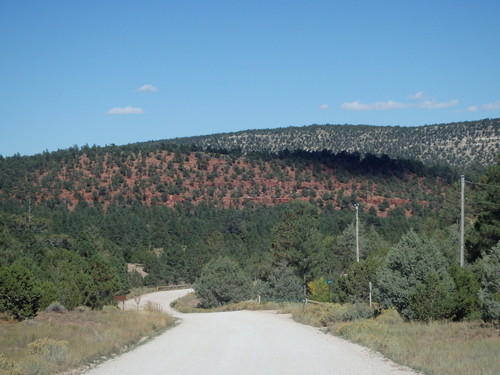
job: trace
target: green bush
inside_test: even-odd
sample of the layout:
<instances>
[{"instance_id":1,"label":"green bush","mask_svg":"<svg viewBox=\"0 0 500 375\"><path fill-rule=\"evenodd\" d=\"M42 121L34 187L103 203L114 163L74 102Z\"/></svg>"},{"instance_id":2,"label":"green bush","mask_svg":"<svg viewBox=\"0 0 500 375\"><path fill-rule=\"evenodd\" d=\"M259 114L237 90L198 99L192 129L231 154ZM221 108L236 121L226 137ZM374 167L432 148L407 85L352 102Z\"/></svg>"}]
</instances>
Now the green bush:
<instances>
[{"instance_id":1,"label":"green bush","mask_svg":"<svg viewBox=\"0 0 500 375\"><path fill-rule=\"evenodd\" d=\"M16 264L0 269L0 310L20 321L26 319L32 318L37 314L41 295L39 289L31 272L26 267Z\"/></svg>"},{"instance_id":2,"label":"green bush","mask_svg":"<svg viewBox=\"0 0 500 375\"><path fill-rule=\"evenodd\" d=\"M206 264L194 288L197 295L200 301L200 305L205 308L210 308L220 306L224 304L243 301L252 297L252 286L249 277L244 273L236 262L227 257L220 257L212 260Z\"/></svg>"},{"instance_id":3,"label":"green bush","mask_svg":"<svg viewBox=\"0 0 500 375\"><path fill-rule=\"evenodd\" d=\"M390 249L383 264L378 273L378 281L377 296L383 308L395 307L405 318L419 320L439 319L447 316L449 300L447 296L452 295L455 288L453 280L447 272L447 264L445 259L434 242L411 231L403 237L397 245ZM435 306L436 302L440 306Z\"/></svg>"},{"instance_id":4,"label":"green bush","mask_svg":"<svg viewBox=\"0 0 500 375\"><path fill-rule=\"evenodd\" d=\"M40 284L41 297L40 302L40 309L44 309L51 305L54 301L59 301L59 289L53 282L49 281L42 281Z\"/></svg>"},{"instance_id":5,"label":"green bush","mask_svg":"<svg viewBox=\"0 0 500 375\"><path fill-rule=\"evenodd\" d=\"M445 319L451 317L453 310L453 301L446 286L439 278L435 272L430 272L427 276L422 284L418 286L410 296L409 301L409 311L411 312L410 319L428 322L434 319Z\"/></svg>"},{"instance_id":6,"label":"green bush","mask_svg":"<svg viewBox=\"0 0 500 375\"><path fill-rule=\"evenodd\" d=\"M309 298L315 301L324 302L331 302L329 286L326 281L322 276L321 278L311 281L307 283L307 287L309 294Z\"/></svg>"},{"instance_id":7,"label":"green bush","mask_svg":"<svg viewBox=\"0 0 500 375\"><path fill-rule=\"evenodd\" d=\"M474 266L474 268L465 267L461 267L457 264L453 264L450 269L450 274L453 278L456 287L453 298L454 307L453 316L453 320L460 321L465 319L470 320L478 320L481 316L479 296L480 284L480 276L478 275L480 272L480 267Z\"/></svg>"},{"instance_id":8,"label":"green bush","mask_svg":"<svg viewBox=\"0 0 500 375\"><path fill-rule=\"evenodd\" d=\"M267 280L262 283L259 288L259 292L263 300L268 301L275 301L279 302L286 301L300 301L304 298L302 284L299 278L295 274L292 268L287 265L286 262L281 262L278 266L273 269Z\"/></svg>"},{"instance_id":9,"label":"green bush","mask_svg":"<svg viewBox=\"0 0 500 375\"><path fill-rule=\"evenodd\" d=\"M369 319L374 317L374 310L366 304L362 303L357 303L352 305L348 305L349 307L342 316L342 321L351 321L361 319Z\"/></svg>"},{"instance_id":10,"label":"green bush","mask_svg":"<svg viewBox=\"0 0 500 375\"><path fill-rule=\"evenodd\" d=\"M479 297L483 307L483 318L487 321L496 321L500 320L500 242L494 247L484 256L481 264L483 269L483 274L482 287L479 293Z\"/></svg>"}]
</instances>

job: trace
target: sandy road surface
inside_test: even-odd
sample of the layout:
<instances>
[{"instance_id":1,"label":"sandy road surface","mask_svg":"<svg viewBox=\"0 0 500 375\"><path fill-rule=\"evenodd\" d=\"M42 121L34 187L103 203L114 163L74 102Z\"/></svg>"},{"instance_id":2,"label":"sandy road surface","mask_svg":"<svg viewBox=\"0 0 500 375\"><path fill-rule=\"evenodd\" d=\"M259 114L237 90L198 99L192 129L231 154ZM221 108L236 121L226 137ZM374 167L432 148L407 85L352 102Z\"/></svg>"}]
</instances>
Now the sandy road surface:
<instances>
[{"instance_id":1,"label":"sandy road surface","mask_svg":"<svg viewBox=\"0 0 500 375\"><path fill-rule=\"evenodd\" d=\"M323 333L316 329L293 322L289 316L272 312L258 312L242 311L236 312L197 314L182 314L174 312L183 321L179 325L132 351L115 358L85 373L87 375L128 375L181 374L185 375L198 374L233 374L237 375L294 374L370 374L385 375L416 374L410 370L403 368L362 347ZM169 303L188 291L167 291L154 293L141 298L141 305L149 300L160 304L169 312Z\"/></svg>"}]
</instances>

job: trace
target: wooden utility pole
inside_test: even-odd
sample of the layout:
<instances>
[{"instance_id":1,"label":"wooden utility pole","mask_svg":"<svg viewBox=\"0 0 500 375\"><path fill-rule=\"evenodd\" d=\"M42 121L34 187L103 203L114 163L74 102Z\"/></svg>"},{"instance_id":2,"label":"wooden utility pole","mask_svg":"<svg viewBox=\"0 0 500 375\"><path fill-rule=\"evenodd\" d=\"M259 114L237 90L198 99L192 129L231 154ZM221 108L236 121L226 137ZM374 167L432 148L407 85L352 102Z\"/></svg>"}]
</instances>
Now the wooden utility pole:
<instances>
[{"instance_id":1,"label":"wooden utility pole","mask_svg":"<svg viewBox=\"0 0 500 375\"><path fill-rule=\"evenodd\" d=\"M465 177L463 174L461 177L461 211L460 232L460 266L463 267L464 265L464 224L465 214L464 216L465 208Z\"/></svg>"},{"instance_id":2,"label":"wooden utility pole","mask_svg":"<svg viewBox=\"0 0 500 375\"><path fill-rule=\"evenodd\" d=\"M356 214L356 262L359 262L359 204L355 204Z\"/></svg>"}]
</instances>

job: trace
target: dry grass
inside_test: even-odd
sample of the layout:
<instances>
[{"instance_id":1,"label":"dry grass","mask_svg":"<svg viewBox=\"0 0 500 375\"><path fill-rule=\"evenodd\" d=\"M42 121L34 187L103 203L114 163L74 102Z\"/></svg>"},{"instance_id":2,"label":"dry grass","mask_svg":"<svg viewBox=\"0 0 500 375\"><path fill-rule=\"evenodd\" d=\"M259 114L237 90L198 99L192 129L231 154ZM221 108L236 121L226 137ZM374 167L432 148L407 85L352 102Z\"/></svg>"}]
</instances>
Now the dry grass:
<instances>
[{"instance_id":1,"label":"dry grass","mask_svg":"<svg viewBox=\"0 0 500 375\"><path fill-rule=\"evenodd\" d=\"M429 374L452 374L456 375L485 374L498 374L500 370L500 363L498 359L500 352L499 331L493 327L483 326L479 323L464 322L460 323L434 322L429 324L417 323L401 323L389 325L380 323L375 320L362 323L351 323L332 328L334 332L353 341L358 342L379 351L395 361L423 371Z\"/></svg>"},{"instance_id":2,"label":"dry grass","mask_svg":"<svg viewBox=\"0 0 500 375\"><path fill-rule=\"evenodd\" d=\"M150 337L174 324L174 319L165 313L158 311L129 311L109 310L107 311L74 311L63 314L55 313L42 313L33 321L18 323L4 321L0 323L0 374L52 374L92 363L122 352L141 341L145 337Z\"/></svg>"},{"instance_id":3,"label":"dry grass","mask_svg":"<svg viewBox=\"0 0 500 375\"><path fill-rule=\"evenodd\" d=\"M342 315L342 305L310 306L305 309L297 307L290 311L296 320L308 324L327 328L329 332L377 351L396 362L421 371L427 374L452 375L471 375L476 374L491 375L500 373L500 363L498 359L500 354L500 332L498 328L477 322L462 322L458 323L442 322L421 323L411 322L406 322L393 310L384 311L381 315L374 319L362 319L351 321L345 321L337 318Z\"/></svg>"},{"instance_id":4,"label":"dry grass","mask_svg":"<svg viewBox=\"0 0 500 375\"><path fill-rule=\"evenodd\" d=\"M271 302L259 303L256 301L244 301L225 305L214 308L207 309L198 307L199 305L199 301L195 293L190 293L173 302L171 306L182 313L221 312L247 310L255 311L256 310L279 310L282 308L282 304Z\"/></svg>"}]
</instances>

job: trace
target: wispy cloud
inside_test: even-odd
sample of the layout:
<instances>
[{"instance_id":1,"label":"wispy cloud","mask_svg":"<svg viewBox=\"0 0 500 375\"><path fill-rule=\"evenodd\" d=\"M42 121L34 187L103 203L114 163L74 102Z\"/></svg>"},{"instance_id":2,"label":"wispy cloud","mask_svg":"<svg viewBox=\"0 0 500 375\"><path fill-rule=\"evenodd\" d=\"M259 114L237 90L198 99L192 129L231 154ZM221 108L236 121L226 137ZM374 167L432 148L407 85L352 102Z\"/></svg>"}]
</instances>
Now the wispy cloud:
<instances>
[{"instance_id":1,"label":"wispy cloud","mask_svg":"<svg viewBox=\"0 0 500 375\"><path fill-rule=\"evenodd\" d=\"M319 106L320 110L325 110L329 109L329 105L327 104L323 104Z\"/></svg>"},{"instance_id":2,"label":"wispy cloud","mask_svg":"<svg viewBox=\"0 0 500 375\"><path fill-rule=\"evenodd\" d=\"M425 92L424 91L420 91L412 95L408 96L408 99L415 100L421 99L424 98L425 94Z\"/></svg>"},{"instance_id":3,"label":"wispy cloud","mask_svg":"<svg viewBox=\"0 0 500 375\"><path fill-rule=\"evenodd\" d=\"M341 108L347 110L365 111L372 110L382 110L397 109L410 107L411 105L403 103L396 102L391 100L384 102L378 102L366 104L361 103L360 101L346 102L341 105Z\"/></svg>"},{"instance_id":4,"label":"wispy cloud","mask_svg":"<svg viewBox=\"0 0 500 375\"><path fill-rule=\"evenodd\" d=\"M494 102L486 104L485 104L481 107L486 110L496 110L500 109L500 101L495 101L497 102Z\"/></svg>"},{"instance_id":5,"label":"wispy cloud","mask_svg":"<svg viewBox=\"0 0 500 375\"><path fill-rule=\"evenodd\" d=\"M472 112L483 110L487 111L498 110L500 109L500 101L495 101L497 102L493 102L481 105L472 105L468 107L467 106L467 111Z\"/></svg>"},{"instance_id":6,"label":"wispy cloud","mask_svg":"<svg viewBox=\"0 0 500 375\"><path fill-rule=\"evenodd\" d=\"M140 114L145 113L143 109L139 107L135 107L129 106L127 107L116 107L112 108L106 112L106 114L111 115L121 115L136 114Z\"/></svg>"},{"instance_id":7,"label":"wispy cloud","mask_svg":"<svg viewBox=\"0 0 500 375\"><path fill-rule=\"evenodd\" d=\"M135 91L139 92L155 92L159 91L158 87L155 86L151 84L146 84L140 87Z\"/></svg>"},{"instance_id":8,"label":"wispy cloud","mask_svg":"<svg viewBox=\"0 0 500 375\"><path fill-rule=\"evenodd\" d=\"M456 99L444 102L440 102L433 99L427 99L424 91L420 91L412 95L407 98L419 102L417 103L410 103L398 102L391 100L377 102L365 104L360 102L361 101L346 102L341 105L341 108L347 110L365 111L374 110L387 110L409 108L438 109L453 107L459 104L459 100Z\"/></svg>"},{"instance_id":9,"label":"wispy cloud","mask_svg":"<svg viewBox=\"0 0 500 375\"><path fill-rule=\"evenodd\" d=\"M425 100L421 103L417 107L431 109L436 109L447 108L455 106L459 104L459 100L455 99L450 101L444 102L439 102L432 100Z\"/></svg>"}]
</instances>

